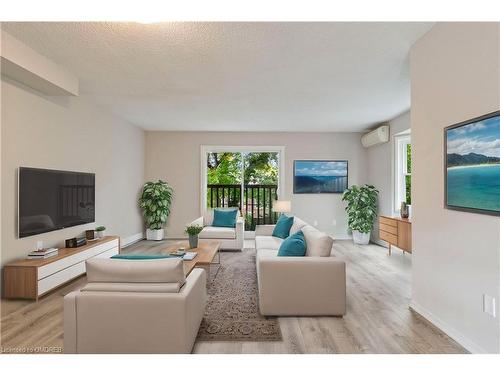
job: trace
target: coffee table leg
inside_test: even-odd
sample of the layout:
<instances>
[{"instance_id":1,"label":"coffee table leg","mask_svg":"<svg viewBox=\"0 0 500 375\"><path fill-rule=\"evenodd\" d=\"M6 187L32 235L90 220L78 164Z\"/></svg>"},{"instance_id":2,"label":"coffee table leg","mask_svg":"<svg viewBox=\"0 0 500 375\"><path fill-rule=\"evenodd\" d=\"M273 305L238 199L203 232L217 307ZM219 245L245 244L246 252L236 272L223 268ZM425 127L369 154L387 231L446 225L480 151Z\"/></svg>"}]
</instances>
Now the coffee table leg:
<instances>
[{"instance_id":1,"label":"coffee table leg","mask_svg":"<svg viewBox=\"0 0 500 375\"><path fill-rule=\"evenodd\" d=\"M214 279L215 280L221 267L221 261L220 250L221 249L217 250L218 261L217 262L213 262L212 264L217 265L217 269L215 274Z\"/></svg>"},{"instance_id":2,"label":"coffee table leg","mask_svg":"<svg viewBox=\"0 0 500 375\"><path fill-rule=\"evenodd\" d=\"M204 269L206 273L206 279L207 287L209 286L211 282L210 277L211 272L210 267L210 265L197 265L197 267Z\"/></svg>"}]
</instances>

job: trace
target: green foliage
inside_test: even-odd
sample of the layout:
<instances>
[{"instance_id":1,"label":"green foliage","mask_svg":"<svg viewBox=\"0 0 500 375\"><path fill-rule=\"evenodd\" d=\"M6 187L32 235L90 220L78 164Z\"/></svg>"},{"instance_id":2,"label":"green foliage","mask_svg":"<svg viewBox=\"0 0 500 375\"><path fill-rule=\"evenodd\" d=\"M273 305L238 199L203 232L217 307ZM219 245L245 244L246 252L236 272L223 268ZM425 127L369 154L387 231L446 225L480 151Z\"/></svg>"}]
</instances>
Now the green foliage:
<instances>
[{"instance_id":1,"label":"green foliage","mask_svg":"<svg viewBox=\"0 0 500 375\"><path fill-rule=\"evenodd\" d=\"M241 154L237 153L208 153L207 164L208 169L207 174L207 180L208 184L236 184L241 182L241 173L242 163Z\"/></svg>"},{"instance_id":2,"label":"green foliage","mask_svg":"<svg viewBox=\"0 0 500 375\"><path fill-rule=\"evenodd\" d=\"M411 205L411 175L406 175L405 178L406 191L406 195L405 200L408 205Z\"/></svg>"},{"instance_id":3,"label":"green foliage","mask_svg":"<svg viewBox=\"0 0 500 375\"><path fill-rule=\"evenodd\" d=\"M147 182L143 187L142 193L139 199L139 205L143 212L147 227L153 230L162 228L166 221L170 212L173 195L173 190L165 181L160 180L157 182Z\"/></svg>"},{"instance_id":4,"label":"green foliage","mask_svg":"<svg viewBox=\"0 0 500 375\"><path fill-rule=\"evenodd\" d=\"M361 186L353 185L344 192L342 196L342 200L347 202L346 210L348 217L348 225L351 230L356 230L362 233L368 233L372 230L374 221L377 214L377 202L378 190L372 185L365 184L367 185Z\"/></svg>"},{"instance_id":5,"label":"green foliage","mask_svg":"<svg viewBox=\"0 0 500 375\"><path fill-rule=\"evenodd\" d=\"M186 233L191 236L195 236L199 234L203 229L203 227L198 225L189 225L191 226L187 226L185 230Z\"/></svg>"},{"instance_id":6,"label":"green foliage","mask_svg":"<svg viewBox=\"0 0 500 375\"><path fill-rule=\"evenodd\" d=\"M407 144L407 150L406 148L407 156L407 160L406 158L407 164L407 174L405 177L406 197L406 203L411 206L411 177L412 165L411 148L411 144Z\"/></svg>"},{"instance_id":7,"label":"green foliage","mask_svg":"<svg viewBox=\"0 0 500 375\"><path fill-rule=\"evenodd\" d=\"M256 224L254 219L253 218L251 213L250 212L246 212L248 213L245 213L245 230L252 231L254 231L256 227Z\"/></svg>"},{"instance_id":8,"label":"green foliage","mask_svg":"<svg viewBox=\"0 0 500 375\"><path fill-rule=\"evenodd\" d=\"M107 228L103 226L100 226L96 227L95 231L99 232L107 230L105 229Z\"/></svg>"},{"instance_id":9,"label":"green foliage","mask_svg":"<svg viewBox=\"0 0 500 375\"><path fill-rule=\"evenodd\" d=\"M262 152L264 153L252 153L244 154L244 180L246 184L277 184L278 180L278 153Z\"/></svg>"},{"instance_id":10,"label":"green foliage","mask_svg":"<svg viewBox=\"0 0 500 375\"><path fill-rule=\"evenodd\" d=\"M406 153L407 153L407 157L406 162L407 160L407 173L410 174L411 174L412 168L412 161L411 148L411 144L407 144Z\"/></svg>"},{"instance_id":11,"label":"green foliage","mask_svg":"<svg viewBox=\"0 0 500 375\"><path fill-rule=\"evenodd\" d=\"M245 184L277 184L278 180L278 153L264 152L260 153L209 153L207 160L207 184L241 184L241 174L242 169L244 166L244 180Z\"/></svg>"}]
</instances>

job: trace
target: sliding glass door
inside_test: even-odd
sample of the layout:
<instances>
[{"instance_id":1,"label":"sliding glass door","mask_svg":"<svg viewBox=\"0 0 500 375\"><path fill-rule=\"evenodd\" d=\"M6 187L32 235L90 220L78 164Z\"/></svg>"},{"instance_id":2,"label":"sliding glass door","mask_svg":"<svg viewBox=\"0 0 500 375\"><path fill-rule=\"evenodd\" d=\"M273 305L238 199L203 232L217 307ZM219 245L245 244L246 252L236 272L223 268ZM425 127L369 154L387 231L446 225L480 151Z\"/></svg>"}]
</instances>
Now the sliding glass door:
<instances>
[{"instance_id":1,"label":"sliding glass door","mask_svg":"<svg viewBox=\"0 0 500 375\"><path fill-rule=\"evenodd\" d=\"M236 152L219 152L214 151L206 153L206 208L225 207L238 207L245 218L245 229L249 231L255 230L255 225L262 224L272 224L276 223L277 215L272 210L273 201L278 198L279 170L279 152L250 152L246 151Z\"/></svg>"}]
</instances>

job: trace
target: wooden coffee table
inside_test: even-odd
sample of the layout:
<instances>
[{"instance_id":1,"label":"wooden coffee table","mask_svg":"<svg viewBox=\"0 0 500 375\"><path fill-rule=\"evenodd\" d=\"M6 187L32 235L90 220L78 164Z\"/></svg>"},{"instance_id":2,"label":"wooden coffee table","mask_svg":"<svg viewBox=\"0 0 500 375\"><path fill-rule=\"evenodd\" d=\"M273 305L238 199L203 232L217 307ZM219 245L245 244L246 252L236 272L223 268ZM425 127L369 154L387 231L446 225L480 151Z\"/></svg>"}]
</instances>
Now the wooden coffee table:
<instances>
[{"instance_id":1,"label":"wooden coffee table","mask_svg":"<svg viewBox=\"0 0 500 375\"><path fill-rule=\"evenodd\" d=\"M181 247L184 247L186 252L196 252L197 256L191 260L183 262L186 276L196 267L204 268L207 272L207 281L210 274L210 264L220 264L220 255L219 250L220 246L220 242L207 240L199 240L198 247L190 250L188 241L180 241L173 243L161 250L161 254L168 254L177 250ZM218 261L214 263L215 256L218 255Z\"/></svg>"}]
</instances>

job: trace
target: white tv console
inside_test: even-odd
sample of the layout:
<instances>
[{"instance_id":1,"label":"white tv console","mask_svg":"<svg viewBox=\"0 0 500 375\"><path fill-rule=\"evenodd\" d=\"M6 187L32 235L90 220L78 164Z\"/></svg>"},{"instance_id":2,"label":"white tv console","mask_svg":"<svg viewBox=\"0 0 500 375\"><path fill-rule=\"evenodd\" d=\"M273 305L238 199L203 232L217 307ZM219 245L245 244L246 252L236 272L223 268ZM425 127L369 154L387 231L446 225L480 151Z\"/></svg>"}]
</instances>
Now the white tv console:
<instances>
[{"instance_id":1,"label":"white tv console","mask_svg":"<svg viewBox=\"0 0 500 375\"><path fill-rule=\"evenodd\" d=\"M76 248L65 248L59 249L58 255L45 259L26 259L13 262L4 266L4 290L5 298L10 298L35 299L35 300L52 290L85 273L85 260L93 258L108 258L120 252L120 239L116 236L108 236L101 239L93 241L83 246Z\"/></svg>"}]
</instances>

